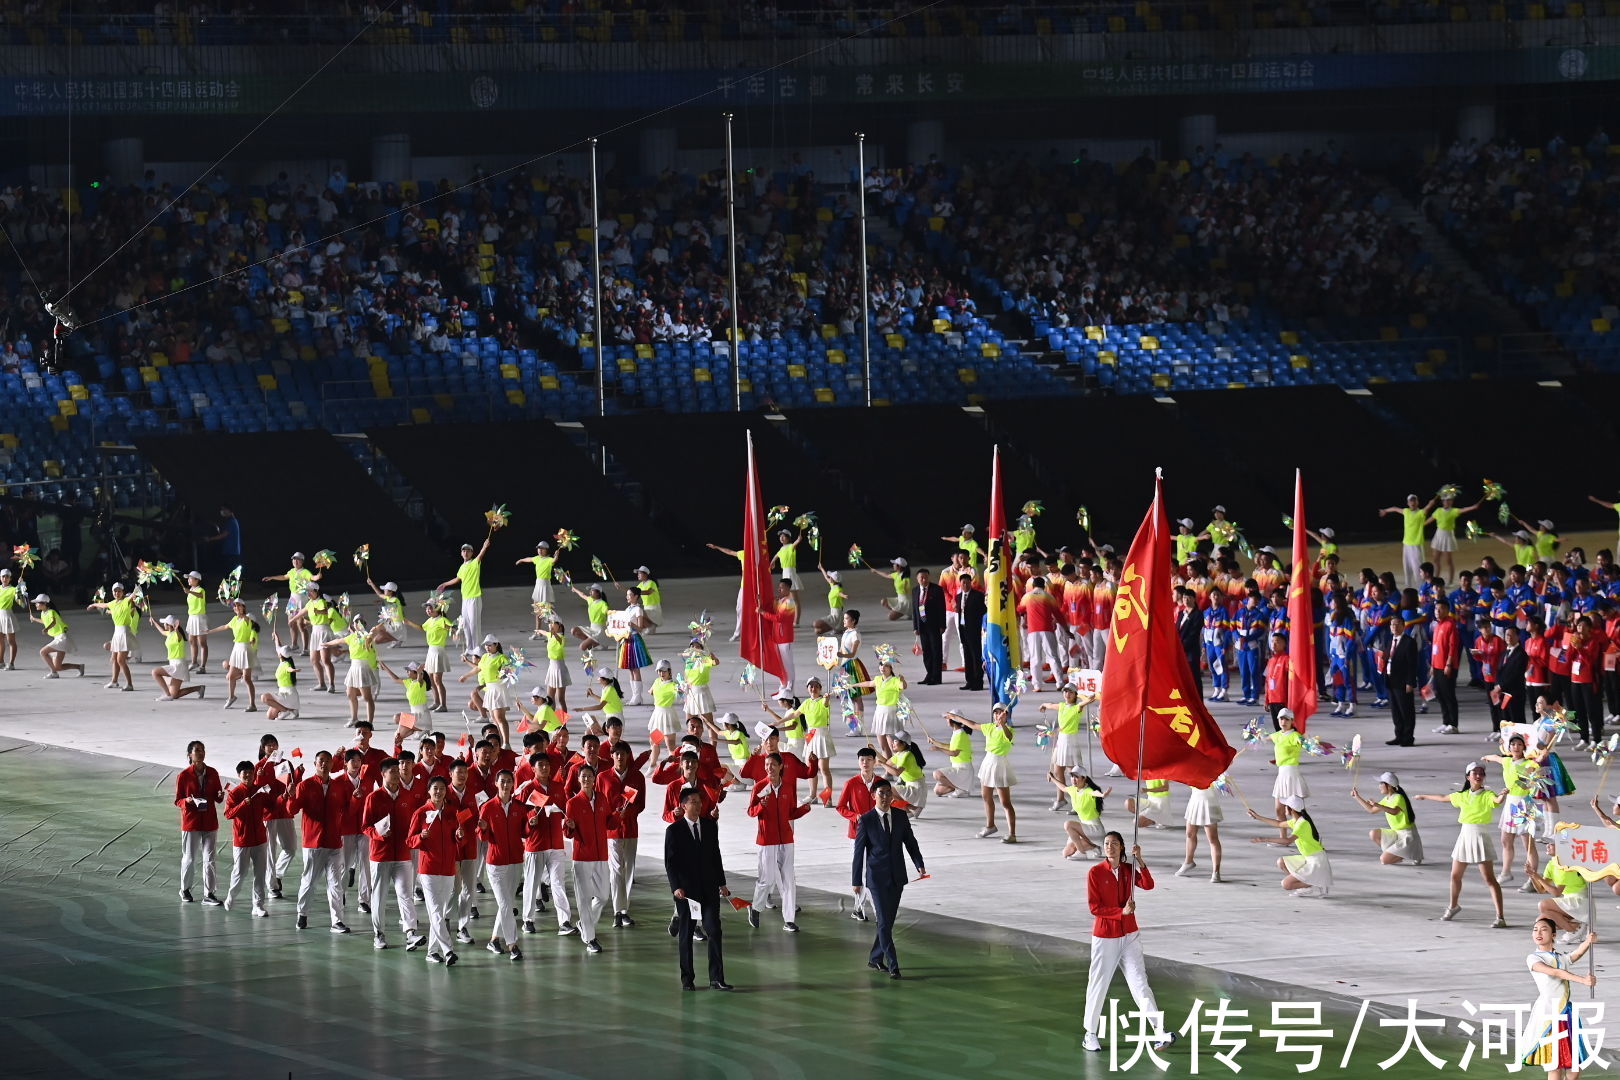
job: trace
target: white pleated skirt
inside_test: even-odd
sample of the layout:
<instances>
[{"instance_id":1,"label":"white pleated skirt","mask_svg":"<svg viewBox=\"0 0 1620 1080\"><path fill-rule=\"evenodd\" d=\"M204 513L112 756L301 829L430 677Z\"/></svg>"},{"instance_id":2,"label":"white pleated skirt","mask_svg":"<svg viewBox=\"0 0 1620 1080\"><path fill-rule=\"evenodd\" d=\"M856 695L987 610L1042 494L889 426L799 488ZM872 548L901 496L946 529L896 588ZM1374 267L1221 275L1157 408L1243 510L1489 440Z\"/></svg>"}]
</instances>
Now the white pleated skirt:
<instances>
[{"instance_id":1,"label":"white pleated skirt","mask_svg":"<svg viewBox=\"0 0 1620 1080\"><path fill-rule=\"evenodd\" d=\"M16 620L11 610L0 610L0 634L8 635L16 633Z\"/></svg>"},{"instance_id":2,"label":"white pleated skirt","mask_svg":"<svg viewBox=\"0 0 1620 1080\"><path fill-rule=\"evenodd\" d=\"M874 711L872 732L874 736L891 735L896 731L901 730L898 715L898 706L892 705L878 705Z\"/></svg>"},{"instance_id":3,"label":"white pleated skirt","mask_svg":"<svg viewBox=\"0 0 1620 1080\"><path fill-rule=\"evenodd\" d=\"M977 772L972 764L957 764L949 763L940 770L954 787L962 791L973 792L977 785Z\"/></svg>"},{"instance_id":4,"label":"white pleated skirt","mask_svg":"<svg viewBox=\"0 0 1620 1080\"><path fill-rule=\"evenodd\" d=\"M662 732L666 739L675 736L679 733L681 725L681 718L675 705L665 707L654 707L648 719L648 728L649 732L656 730Z\"/></svg>"},{"instance_id":5,"label":"white pleated skirt","mask_svg":"<svg viewBox=\"0 0 1620 1080\"><path fill-rule=\"evenodd\" d=\"M1491 834L1491 826L1484 824L1462 824L1451 854L1453 861L1468 864L1490 863L1496 860L1497 853Z\"/></svg>"},{"instance_id":6,"label":"white pleated skirt","mask_svg":"<svg viewBox=\"0 0 1620 1080\"><path fill-rule=\"evenodd\" d=\"M1453 530L1436 528L1431 540L1431 546L1433 550L1438 551L1453 552L1457 550L1457 540Z\"/></svg>"},{"instance_id":7,"label":"white pleated skirt","mask_svg":"<svg viewBox=\"0 0 1620 1080\"><path fill-rule=\"evenodd\" d=\"M1106 833L1102 820L1100 818L1091 820L1079 819L1078 823L1082 834L1094 844L1101 846Z\"/></svg>"},{"instance_id":8,"label":"white pleated skirt","mask_svg":"<svg viewBox=\"0 0 1620 1080\"><path fill-rule=\"evenodd\" d=\"M1054 767L1079 767L1083 765L1080 747L1082 737L1081 733L1067 733L1059 732L1054 735L1051 762Z\"/></svg>"},{"instance_id":9,"label":"white pleated skirt","mask_svg":"<svg viewBox=\"0 0 1620 1080\"><path fill-rule=\"evenodd\" d=\"M1151 823L1159 825L1171 825L1170 814L1170 797L1166 795L1151 795L1143 798L1138 805L1138 815L1147 818Z\"/></svg>"},{"instance_id":10,"label":"white pleated skirt","mask_svg":"<svg viewBox=\"0 0 1620 1080\"><path fill-rule=\"evenodd\" d=\"M1382 852L1392 854L1408 862L1417 863L1423 860L1423 849L1419 833L1414 829L1393 830L1388 828L1379 830L1379 843Z\"/></svg>"},{"instance_id":11,"label":"white pleated skirt","mask_svg":"<svg viewBox=\"0 0 1620 1080\"><path fill-rule=\"evenodd\" d=\"M245 642L234 642L227 660L228 666L244 671L253 671L253 654L250 646Z\"/></svg>"},{"instance_id":12,"label":"white pleated skirt","mask_svg":"<svg viewBox=\"0 0 1620 1080\"><path fill-rule=\"evenodd\" d=\"M53 637L49 642L47 647L62 652L64 656L71 655L75 652L75 647L70 634L60 634Z\"/></svg>"},{"instance_id":13,"label":"white pleated skirt","mask_svg":"<svg viewBox=\"0 0 1620 1080\"><path fill-rule=\"evenodd\" d=\"M289 710L300 711L301 707L300 696L297 685L287 687L276 687L272 693L273 697Z\"/></svg>"},{"instance_id":14,"label":"white pleated skirt","mask_svg":"<svg viewBox=\"0 0 1620 1080\"><path fill-rule=\"evenodd\" d=\"M168 661L161 669L167 677L175 679L184 684L189 673L189 666L184 660Z\"/></svg>"},{"instance_id":15,"label":"white pleated skirt","mask_svg":"<svg viewBox=\"0 0 1620 1080\"><path fill-rule=\"evenodd\" d=\"M188 638L207 633L208 627L206 614L187 615L185 630Z\"/></svg>"},{"instance_id":16,"label":"white pleated skirt","mask_svg":"<svg viewBox=\"0 0 1620 1080\"><path fill-rule=\"evenodd\" d=\"M498 681L481 684L479 688L484 708L489 710L509 708L511 703L508 688L504 682Z\"/></svg>"},{"instance_id":17,"label":"white pleated skirt","mask_svg":"<svg viewBox=\"0 0 1620 1080\"><path fill-rule=\"evenodd\" d=\"M1310 885L1326 890L1331 888L1333 879L1330 862L1325 851L1306 856L1297 854L1284 856L1283 862L1288 873Z\"/></svg>"},{"instance_id":18,"label":"white pleated skirt","mask_svg":"<svg viewBox=\"0 0 1620 1080\"><path fill-rule=\"evenodd\" d=\"M109 651L117 653L130 651L130 635L127 627L114 625L109 642Z\"/></svg>"},{"instance_id":19,"label":"white pleated skirt","mask_svg":"<svg viewBox=\"0 0 1620 1080\"><path fill-rule=\"evenodd\" d=\"M712 715L715 710L715 705L710 687L706 685L689 687L686 696L684 704L685 713L689 716Z\"/></svg>"},{"instance_id":20,"label":"white pleated skirt","mask_svg":"<svg viewBox=\"0 0 1620 1080\"><path fill-rule=\"evenodd\" d=\"M1009 788L1017 783L1015 771L1008 755L987 754L981 761L978 772L979 781L983 787L1002 788Z\"/></svg>"},{"instance_id":21,"label":"white pleated skirt","mask_svg":"<svg viewBox=\"0 0 1620 1080\"><path fill-rule=\"evenodd\" d=\"M1309 790L1302 778L1298 765L1280 765L1272 793L1275 800L1295 810L1304 809L1305 801L1309 796Z\"/></svg>"},{"instance_id":22,"label":"white pleated skirt","mask_svg":"<svg viewBox=\"0 0 1620 1080\"><path fill-rule=\"evenodd\" d=\"M552 584L550 578L537 578L532 589L531 596L531 603L554 603Z\"/></svg>"},{"instance_id":23,"label":"white pleated skirt","mask_svg":"<svg viewBox=\"0 0 1620 1080\"><path fill-rule=\"evenodd\" d=\"M554 689L563 688L571 685L571 677L567 667L566 659L550 659L548 663L544 684L547 688Z\"/></svg>"},{"instance_id":24,"label":"white pleated skirt","mask_svg":"<svg viewBox=\"0 0 1620 1080\"><path fill-rule=\"evenodd\" d=\"M430 674L443 674L449 671L445 645L429 645L427 650L423 668Z\"/></svg>"},{"instance_id":25,"label":"white pleated skirt","mask_svg":"<svg viewBox=\"0 0 1620 1080\"><path fill-rule=\"evenodd\" d=\"M835 743L830 736L830 728L823 726L808 729L805 745L806 752L824 760L833 758L836 754Z\"/></svg>"},{"instance_id":26,"label":"white pleated skirt","mask_svg":"<svg viewBox=\"0 0 1620 1080\"><path fill-rule=\"evenodd\" d=\"M1184 811L1184 821L1186 825L1203 826L1217 824L1223 820L1223 812L1219 803L1218 793L1212 788L1190 788L1188 801Z\"/></svg>"},{"instance_id":27,"label":"white pleated skirt","mask_svg":"<svg viewBox=\"0 0 1620 1080\"><path fill-rule=\"evenodd\" d=\"M378 671L367 662L363 660L351 659L349 667L344 679L344 687L352 689L367 689L376 690L379 685Z\"/></svg>"}]
</instances>

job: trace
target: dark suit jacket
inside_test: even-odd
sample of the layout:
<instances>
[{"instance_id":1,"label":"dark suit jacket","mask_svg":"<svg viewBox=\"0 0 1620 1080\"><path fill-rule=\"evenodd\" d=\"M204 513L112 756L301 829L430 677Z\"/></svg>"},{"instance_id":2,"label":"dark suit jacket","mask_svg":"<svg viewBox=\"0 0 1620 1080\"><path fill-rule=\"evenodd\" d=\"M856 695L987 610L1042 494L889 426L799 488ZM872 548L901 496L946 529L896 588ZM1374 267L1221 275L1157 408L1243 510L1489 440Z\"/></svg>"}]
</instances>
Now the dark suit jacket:
<instances>
[{"instance_id":1,"label":"dark suit jacket","mask_svg":"<svg viewBox=\"0 0 1620 1080\"><path fill-rule=\"evenodd\" d=\"M720 888L726 884L719 845L717 822L708 818L700 818L701 845L692 838L690 826L683 814L666 828L664 862L671 891L683 890L688 897L702 901L715 899Z\"/></svg>"},{"instance_id":2,"label":"dark suit jacket","mask_svg":"<svg viewBox=\"0 0 1620 1080\"><path fill-rule=\"evenodd\" d=\"M964 628L970 628L970 633L981 634L987 607L984 593L977 589L963 589L958 595L959 623Z\"/></svg>"},{"instance_id":3,"label":"dark suit jacket","mask_svg":"<svg viewBox=\"0 0 1620 1080\"><path fill-rule=\"evenodd\" d=\"M890 807L891 832L885 832L877 809L869 810L858 819L853 858L852 884L878 888L896 888L904 885L909 878L904 864L903 852L908 852L914 865L921 868L924 864L909 818L903 811Z\"/></svg>"},{"instance_id":4,"label":"dark suit jacket","mask_svg":"<svg viewBox=\"0 0 1620 1080\"><path fill-rule=\"evenodd\" d=\"M1195 674L1197 673L1201 654L1201 617L1196 608L1192 610L1178 610L1176 625L1181 644Z\"/></svg>"},{"instance_id":5,"label":"dark suit jacket","mask_svg":"<svg viewBox=\"0 0 1620 1080\"><path fill-rule=\"evenodd\" d=\"M942 634L945 624L945 602L943 588L936 583L931 582L925 587L914 586L912 590L912 605L914 630L920 632L925 629ZM926 604L927 614L925 621L920 614Z\"/></svg>"},{"instance_id":6,"label":"dark suit jacket","mask_svg":"<svg viewBox=\"0 0 1620 1080\"><path fill-rule=\"evenodd\" d=\"M1503 653L1498 672L1498 684L1506 691L1523 696L1527 669L1527 653L1521 644Z\"/></svg>"},{"instance_id":7,"label":"dark suit jacket","mask_svg":"<svg viewBox=\"0 0 1620 1080\"><path fill-rule=\"evenodd\" d=\"M1392 643L1387 665L1387 675L1392 687L1402 693L1407 685L1415 686L1417 682L1418 654L1415 639L1411 634L1403 634L1398 643Z\"/></svg>"}]
</instances>

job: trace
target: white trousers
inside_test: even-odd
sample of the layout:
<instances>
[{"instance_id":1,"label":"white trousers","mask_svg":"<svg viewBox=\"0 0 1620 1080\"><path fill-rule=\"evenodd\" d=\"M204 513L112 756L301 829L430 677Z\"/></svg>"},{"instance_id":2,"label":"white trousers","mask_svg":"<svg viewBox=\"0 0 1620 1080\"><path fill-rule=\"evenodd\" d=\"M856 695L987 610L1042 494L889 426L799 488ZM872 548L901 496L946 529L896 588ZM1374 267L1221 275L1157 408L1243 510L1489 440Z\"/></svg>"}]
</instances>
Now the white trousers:
<instances>
[{"instance_id":1,"label":"white trousers","mask_svg":"<svg viewBox=\"0 0 1620 1080\"><path fill-rule=\"evenodd\" d=\"M180 888L182 892L189 891L194 883L198 862L201 861L204 889L206 894L216 893L217 879L215 860L217 831L182 831L181 878Z\"/></svg>"},{"instance_id":2,"label":"white trousers","mask_svg":"<svg viewBox=\"0 0 1620 1080\"><path fill-rule=\"evenodd\" d=\"M1423 545L1416 545L1402 544L1403 572L1402 588L1414 588L1419 585L1421 578L1421 564L1423 560Z\"/></svg>"},{"instance_id":3,"label":"white trousers","mask_svg":"<svg viewBox=\"0 0 1620 1080\"><path fill-rule=\"evenodd\" d=\"M743 618L743 606L744 594L743 590L740 586L737 593L736 606L736 627L733 640L740 635L740 629Z\"/></svg>"},{"instance_id":4,"label":"white trousers","mask_svg":"<svg viewBox=\"0 0 1620 1080\"><path fill-rule=\"evenodd\" d=\"M1105 670L1106 652L1108 633L1106 629L1101 630L1093 629L1090 634L1090 648L1089 652L1090 666L1096 670Z\"/></svg>"},{"instance_id":5,"label":"white trousers","mask_svg":"<svg viewBox=\"0 0 1620 1080\"><path fill-rule=\"evenodd\" d=\"M1079 630L1071 626L1070 635L1077 648L1075 659L1075 666L1082 668L1089 668L1093 666L1091 662L1091 636L1090 632Z\"/></svg>"},{"instance_id":6,"label":"white trousers","mask_svg":"<svg viewBox=\"0 0 1620 1080\"><path fill-rule=\"evenodd\" d=\"M1084 1032L1098 1035L1098 1025L1115 971L1122 968L1125 979L1139 1012L1157 1013L1157 1003L1147 979L1144 959L1137 931L1117 938L1092 937L1090 962L1086 992ZM1155 1027L1162 1029L1157 1021Z\"/></svg>"},{"instance_id":7,"label":"white trousers","mask_svg":"<svg viewBox=\"0 0 1620 1080\"><path fill-rule=\"evenodd\" d=\"M477 859L459 860L454 878L458 892L455 899L455 920L457 928L465 928L470 921L471 911L476 895L476 878L482 862Z\"/></svg>"},{"instance_id":8,"label":"white trousers","mask_svg":"<svg viewBox=\"0 0 1620 1080\"><path fill-rule=\"evenodd\" d=\"M958 611L947 610L941 650L942 666L947 669L957 666L964 666L965 662L962 651L960 635L960 615ZM952 665L950 661L951 652L953 645L956 652L956 664Z\"/></svg>"},{"instance_id":9,"label":"white trousers","mask_svg":"<svg viewBox=\"0 0 1620 1080\"><path fill-rule=\"evenodd\" d=\"M271 876L278 880L284 877L300 847L296 824L293 818L270 819L266 824L269 840L269 852L271 863Z\"/></svg>"},{"instance_id":10,"label":"white trousers","mask_svg":"<svg viewBox=\"0 0 1620 1080\"><path fill-rule=\"evenodd\" d=\"M234 905L235 898L244 879L251 876L251 897L254 911L266 910L268 898L267 878L268 844L260 844L247 847L233 847L233 858L232 873L225 900L227 907Z\"/></svg>"},{"instance_id":11,"label":"white trousers","mask_svg":"<svg viewBox=\"0 0 1620 1080\"><path fill-rule=\"evenodd\" d=\"M460 619L463 633L462 642L462 654L476 654L482 651L481 611L482 607L482 596L469 598L462 597L460 609Z\"/></svg>"},{"instance_id":12,"label":"white trousers","mask_svg":"<svg viewBox=\"0 0 1620 1080\"><path fill-rule=\"evenodd\" d=\"M1042 666L1050 666L1056 680L1060 685L1065 679L1065 668L1058 652L1057 632L1053 630L1027 632L1026 639L1027 658L1032 682L1039 684L1042 677Z\"/></svg>"},{"instance_id":13,"label":"white trousers","mask_svg":"<svg viewBox=\"0 0 1620 1080\"><path fill-rule=\"evenodd\" d=\"M780 897L784 923L796 921L796 880L794 866L794 844L761 845L758 850L758 869L753 905L756 910L763 908L774 890Z\"/></svg>"},{"instance_id":14,"label":"white trousers","mask_svg":"<svg viewBox=\"0 0 1620 1080\"><path fill-rule=\"evenodd\" d=\"M638 838L613 839L608 840L608 861L612 909L615 914L628 913L630 897L633 885Z\"/></svg>"},{"instance_id":15,"label":"white trousers","mask_svg":"<svg viewBox=\"0 0 1620 1080\"><path fill-rule=\"evenodd\" d=\"M401 929L412 936L418 932L418 921L413 889L413 869L409 860L371 862L372 887L369 897L372 927L375 935L382 936L384 932L384 911L390 890L394 893Z\"/></svg>"},{"instance_id":16,"label":"white trousers","mask_svg":"<svg viewBox=\"0 0 1620 1080\"><path fill-rule=\"evenodd\" d=\"M577 861L573 862L574 891L581 941L588 942L595 939L597 924L602 910L609 898L609 873L608 862L604 861Z\"/></svg>"},{"instance_id":17,"label":"white trousers","mask_svg":"<svg viewBox=\"0 0 1620 1080\"><path fill-rule=\"evenodd\" d=\"M785 675L779 688L784 694L794 694L797 683L792 653L792 643L779 643L778 648Z\"/></svg>"},{"instance_id":18,"label":"white trousers","mask_svg":"<svg viewBox=\"0 0 1620 1080\"><path fill-rule=\"evenodd\" d=\"M359 834L342 836L343 871L354 870L356 873L356 883L359 894L369 905L372 891L372 866L369 856L369 841Z\"/></svg>"},{"instance_id":19,"label":"white trousers","mask_svg":"<svg viewBox=\"0 0 1620 1080\"><path fill-rule=\"evenodd\" d=\"M524 865L523 918L528 921L536 914L542 880L549 885L559 927L573 919L567 888L566 873L567 859L561 849L550 850L525 853Z\"/></svg>"},{"instance_id":20,"label":"white trousers","mask_svg":"<svg viewBox=\"0 0 1620 1080\"><path fill-rule=\"evenodd\" d=\"M296 906L297 914L301 917L308 916L309 898L317 880L324 876L326 880L327 896L331 923L335 925L344 921L346 901L341 850L317 847L306 847Z\"/></svg>"},{"instance_id":21,"label":"white trousers","mask_svg":"<svg viewBox=\"0 0 1620 1080\"><path fill-rule=\"evenodd\" d=\"M428 954L446 957L454 951L449 924L449 915L457 887L457 878L451 875L421 874L419 880L422 887L427 913Z\"/></svg>"},{"instance_id":22,"label":"white trousers","mask_svg":"<svg viewBox=\"0 0 1620 1080\"><path fill-rule=\"evenodd\" d=\"M486 871L496 907L493 923L492 936L510 948L516 943L517 933L516 915L519 877L523 867L521 862L502 865L488 864Z\"/></svg>"}]
</instances>

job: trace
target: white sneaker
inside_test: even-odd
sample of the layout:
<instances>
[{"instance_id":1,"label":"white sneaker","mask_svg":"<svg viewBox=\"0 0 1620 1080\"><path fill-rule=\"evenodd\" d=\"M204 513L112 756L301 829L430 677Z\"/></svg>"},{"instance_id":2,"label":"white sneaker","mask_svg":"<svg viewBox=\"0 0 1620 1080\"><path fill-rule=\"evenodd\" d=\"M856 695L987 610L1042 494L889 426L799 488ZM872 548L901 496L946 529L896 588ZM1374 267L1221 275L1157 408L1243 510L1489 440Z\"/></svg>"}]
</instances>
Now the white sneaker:
<instances>
[{"instance_id":1,"label":"white sneaker","mask_svg":"<svg viewBox=\"0 0 1620 1080\"><path fill-rule=\"evenodd\" d=\"M1218 872L1213 872L1210 877L1210 883L1215 884L1223 883L1223 879Z\"/></svg>"},{"instance_id":2,"label":"white sneaker","mask_svg":"<svg viewBox=\"0 0 1620 1080\"><path fill-rule=\"evenodd\" d=\"M119 689L120 684L116 682L110 682L106 684L104 688L111 689Z\"/></svg>"},{"instance_id":3,"label":"white sneaker","mask_svg":"<svg viewBox=\"0 0 1620 1080\"><path fill-rule=\"evenodd\" d=\"M1447 725L1442 725L1432 729L1432 733L1444 734L1451 730Z\"/></svg>"},{"instance_id":4,"label":"white sneaker","mask_svg":"<svg viewBox=\"0 0 1620 1080\"><path fill-rule=\"evenodd\" d=\"M1162 1032L1160 1038L1152 1044L1153 1049L1160 1050L1167 1048L1172 1045L1177 1041L1177 1034L1174 1032Z\"/></svg>"},{"instance_id":5,"label":"white sneaker","mask_svg":"<svg viewBox=\"0 0 1620 1080\"><path fill-rule=\"evenodd\" d=\"M1502 875L1497 878L1500 885L1506 885L1515 880L1515 874L1510 868Z\"/></svg>"},{"instance_id":6,"label":"white sneaker","mask_svg":"<svg viewBox=\"0 0 1620 1080\"><path fill-rule=\"evenodd\" d=\"M171 702L177 699L164 695L163 695L156 698L157 702Z\"/></svg>"},{"instance_id":7,"label":"white sneaker","mask_svg":"<svg viewBox=\"0 0 1620 1080\"><path fill-rule=\"evenodd\" d=\"M46 674L43 678L48 680L51 679L57 679L60 677L58 672L53 671Z\"/></svg>"},{"instance_id":8,"label":"white sneaker","mask_svg":"<svg viewBox=\"0 0 1620 1080\"><path fill-rule=\"evenodd\" d=\"M1066 861L1089 861L1090 857L1089 853L1078 851L1069 855L1065 856Z\"/></svg>"},{"instance_id":9,"label":"white sneaker","mask_svg":"<svg viewBox=\"0 0 1620 1080\"><path fill-rule=\"evenodd\" d=\"M1081 1049L1091 1052L1097 1052L1101 1051L1102 1047L1096 1036L1090 1032L1086 1032L1083 1037L1081 1045Z\"/></svg>"},{"instance_id":10,"label":"white sneaker","mask_svg":"<svg viewBox=\"0 0 1620 1080\"><path fill-rule=\"evenodd\" d=\"M1181 877L1190 876L1196 865L1194 862L1186 862L1177 869L1174 876Z\"/></svg>"},{"instance_id":11,"label":"white sneaker","mask_svg":"<svg viewBox=\"0 0 1620 1080\"><path fill-rule=\"evenodd\" d=\"M1447 907L1441 917L1441 921L1453 921L1460 911L1460 906Z\"/></svg>"},{"instance_id":12,"label":"white sneaker","mask_svg":"<svg viewBox=\"0 0 1620 1080\"><path fill-rule=\"evenodd\" d=\"M1353 704L1349 704L1342 715L1347 718L1355 716L1355 708Z\"/></svg>"},{"instance_id":13,"label":"white sneaker","mask_svg":"<svg viewBox=\"0 0 1620 1080\"><path fill-rule=\"evenodd\" d=\"M989 826L980 830L976 835L980 838L986 838L996 835L998 830L996 826Z\"/></svg>"}]
</instances>

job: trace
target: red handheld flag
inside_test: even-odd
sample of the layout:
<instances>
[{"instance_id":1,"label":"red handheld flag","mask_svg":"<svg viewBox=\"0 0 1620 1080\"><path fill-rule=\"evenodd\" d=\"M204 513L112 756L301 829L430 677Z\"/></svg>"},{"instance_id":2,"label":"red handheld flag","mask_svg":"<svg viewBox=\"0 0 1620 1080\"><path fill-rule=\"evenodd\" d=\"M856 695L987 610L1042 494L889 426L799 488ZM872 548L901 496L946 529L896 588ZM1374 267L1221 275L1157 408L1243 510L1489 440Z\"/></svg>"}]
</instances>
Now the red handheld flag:
<instances>
[{"instance_id":1,"label":"red handheld flag","mask_svg":"<svg viewBox=\"0 0 1620 1080\"><path fill-rule=\"evenodd\" d=\"M1311 579L1308 551L1302 473L1296 469L1296 488L1293 514L1294 532L1287 607L1289 622L1288 651L1288 706L1294 714L1296 731L1305 732L1307 719L1318 709L1318 698L1316 629L1313 602L1314 583Z\"/></svg>"},{"instance_id":2,"label":"red handheld flag","mask_svg":"<svg viewBox=\"0 0 1620 1080\"><path fill-rule=\"evenodd\" d=\"M748 902L736 896L732 896L728 898L732 906L736 910L742 910L751 906Z\"/></svg>"},{"instance_id":3,"label":"red handheld flag","mask_svg":"<svg viewBox=\"0 0 1620 1080\"><path fill-rule=\"evenodd\" d=\"M459 825L465 825L475 817L475 812L469 808L467 809L461 809L458 814L457 821Z\"/></svg>"},{"instance_id":4,"label":"red handheld flag","mask_svg":"<svg viewBox=\"0 0 1620 1080\"><path fill-rule=\"evenodd\" d=\"M664 733L659 729L652 729L649 733L649 741L654 746L658 746L662 744L664 740Z\"/></svg>"},{"instance_id":5,"label":"red handheld flag","mask_svg":"<svg viewBox=\"0 0 1620 1080\"><path fill-rule=\"evenodd\" d=\"M295 758L302 758L303 753L300 747L295 747L290 752L289 756Z\"/></svg>"},{"instance_id":6,"label":"red handheld flag","mask_svg":"<svg viewBox=\"0 0 1620 1080\"><path fill-rule=\"evenodd\" d=\"M1105 754L1132 779L1143 774L1206 788L1224 771L1236 754L1207 710L1197 690L1176 629L1170 579L1171 549L1168 519L1163 506L1162 480L1156 478L1154 500L1128 551L1116 590L1112 622L1105 639L1107 665L1100 706L1100 737Z\"/></svg>"},{"instance_id":7,"label":"red handheld flag","mask_svg":"<svg viewBox=\"0 0 1620 1080\"><path fill-rule=\"evenodd\" d=\"M532 805L542 808L548 805L550 801L549 795L537 790L530 790L527 801Z\"/></svg>"}]
</instances>

